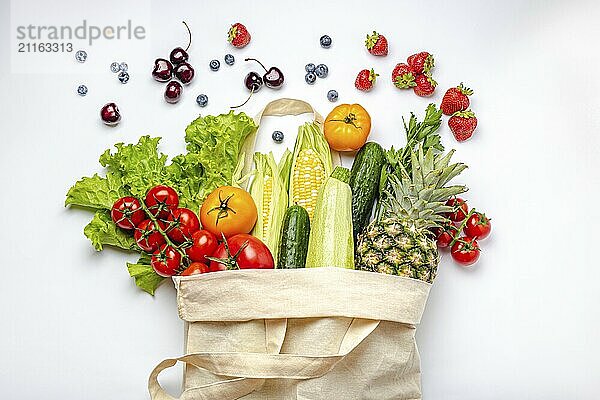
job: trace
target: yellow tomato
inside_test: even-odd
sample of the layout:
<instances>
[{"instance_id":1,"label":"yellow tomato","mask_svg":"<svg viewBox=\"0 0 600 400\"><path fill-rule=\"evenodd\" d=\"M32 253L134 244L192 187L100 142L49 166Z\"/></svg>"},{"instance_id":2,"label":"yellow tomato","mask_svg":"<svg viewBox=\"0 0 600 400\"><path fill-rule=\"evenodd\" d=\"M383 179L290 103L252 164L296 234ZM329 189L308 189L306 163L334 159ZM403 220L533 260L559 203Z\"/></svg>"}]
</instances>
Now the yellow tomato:
<instances>
[{"instance_id":1,"label":"yellow tomato","mask_svg":"<svg viewBox=\"0 0 600 400\"><path fill-rule=\"evenodd\" d=\"M332 149L338 151L355 151L361 148L367 140L371 127L371 118L367 111L359 104L341 104L333 109L329 114L325 120L324 127L324 136Z\"/></svg>"},{"instance_id":2,"label":"yellow tomato","mask_svg":"<svg viewBox=\"0 0 600 400\"><path fill-rule=\"evenodd\" d=\"M203 203L200 210L200 217L203 229L207 230L215 235L220 239L222 233L227 237L242 233L249 233L254 226L257 220L257 209L254 201L250 194L244 190L236 187L227 186L223 186L214 190L206 199Z\"/></svg>"}]
</instances>

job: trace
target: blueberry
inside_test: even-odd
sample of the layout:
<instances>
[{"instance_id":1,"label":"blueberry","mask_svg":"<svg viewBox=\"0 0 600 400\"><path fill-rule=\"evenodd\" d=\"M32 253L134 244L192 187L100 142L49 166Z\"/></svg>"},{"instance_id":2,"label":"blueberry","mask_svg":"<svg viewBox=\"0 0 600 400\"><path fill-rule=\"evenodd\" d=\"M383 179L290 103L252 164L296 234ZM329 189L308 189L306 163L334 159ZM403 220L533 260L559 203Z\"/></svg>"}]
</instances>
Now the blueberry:
<instances>
[{"instance_id":1,"label":"blueberry","mask_svg":"<svg viewBox=\"0 0 600 400\"><path fill-rule=\"evenodd\" d=\"M218 71L220 67L220 62L217 60L211 60L209 66L212 71Z\"/></svg>"},{"instance_id":2,"label":"blueberry","mask_svg":"<svg viewBox=\"0 0 600 400\"><path fill-rule=\"evenodd\" d=\"M77 93L81 96L85 96L87 94L88 90L87 86L84 85L80 85L77 90Z\"/></svg>"},{"instance_id":3,"label":"blueberry","mask_svg":"<svg viewBox=\"0 0 600 400\"><path fill-rule=\"evenodd\" d=\"M123 71L119 73L118 76L119 81L123 84L126 84L129 80L129 74L126 72Z\"/></svg>"},{"instance_id":4,"label":"blueberry","mask_svg":"<svg viewBox=\"0 0 600 400\"><path fill-rule=\"evenodd\" d=\"M338 92L335 90L329 90L327 94L327 97L330 102L336 102L338 99Z\"/></svg>"},{"instance_id":5,"label":"blueberry","mask_svg":"<svg viewBox=\"0 0 600 400\"><path fill-rule=\"evenodd\" d=\"M201 107L205 107L208 103L208 98L205 94L201 94L197 96L196 100L197 104Z\"/></svg>"},{"instance_id":6,"label":"blueberry","mask_svg":"<svg viewBox=\"0 0 600 400\"><path fill-rule=\"evenodd\" d=\"M280 131L274 131L272 134L272 138L276 143L280 143L283 142L284 138L284 134Z\"/></svg>"},{"instance_id":7,"label":"blueberry","mask_svg":"<svg viewBox=\"0 0 600 400\"><path fill-rule=\"evenodd\" d=\"M316 75L320 78L326 78L328 74L328 67L324 64L319 64L318 66L317 64L315 71Z\"/></svg>"},{"instance_id":8,"label":"blueberry","mask_svg":"<svg viewBox=\"0 0 600 400\"><path fill-rule=\"evenodd\" d=\"M128 71L128 67L127 63L123 62L121 62L119 66L120 71L126 72Z\"/></svg>"},{"instance_id":9,"label":"blueberry","mask_svg":"<svg viewBox=\"0 0 600 400\"><path fill-rule=\"evenodd\" d=\"M329 48L331 46L332 42L332 41L331 37L327 35L323 35L320 39L320 43L321 47L325 48Z\"/></svg>"},{"instance_id":10,"label":"blueberry","mask_svg":"<svg viewBox=\"0 0 600 400\"><path fill-rule=\"evenodd\" d=\"M86 61L87 57L87 53L83 50L79 50L75 53L75 57L78 62L82 63Z\"/></svg>"},{"instance_id":11,"label":"blueberry","mask_svg":"<svg viewBox=\"0 0 600 400\"><path fill-rule=\"evenodd\" d=\"M232 65L235 63L235 59L233 55L231 54L226 54L224 58L224 60L226 64L231 66Z\"/></svg>"},{"instance_id":12,"label":"blueberry","mask_svg":"<svg viewBox=\"0 0 600 400\"><path fill-rule=\"evenodd\" d=\"M316 68L315 64L311 63L307 64L306 63L305 69L307 73L314 72L315 72L315 68Z\"/></svg>"},{"instance_id":13,"label":"blueberry","mask_svg":"<svg viewBox=\"0 0 600 400\"><path fill-rule=\"evenodd\" d=\"M317 76L312 72L310 72L305 75L305 79L306 83L310 84L311 85L315 83L316 79Z\"/></svg>"},{"instance_id":14,"label":"blueberry","mask_svg":"<svg viewBox=\"0 0 600 400\"><path fill-rule=\"evenodd\" d=\"M113 62L112 64L111 62L110 68L111 72L115 73L119 72L120 68L120 67L119 63L115 62Z\"/></svg>"}]
</instances>

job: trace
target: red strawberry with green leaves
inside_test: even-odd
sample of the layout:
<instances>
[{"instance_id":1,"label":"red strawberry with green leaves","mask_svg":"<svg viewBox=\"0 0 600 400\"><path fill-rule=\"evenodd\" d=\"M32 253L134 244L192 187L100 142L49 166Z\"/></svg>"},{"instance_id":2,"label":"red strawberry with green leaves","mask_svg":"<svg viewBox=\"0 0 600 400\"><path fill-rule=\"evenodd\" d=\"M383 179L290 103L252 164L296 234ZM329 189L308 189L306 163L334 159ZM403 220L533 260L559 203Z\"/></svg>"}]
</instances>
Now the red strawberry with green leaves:
<instances>
[{"instance_id":1,"label":"red strawberry with green leaves","mask_svg":"<svg viewBox=\"0 0 600 400\"><path fill-rule=\"evenodd\" d=\"M426 97L430 96L434 93L437 82L433 79L431 75L425 74L418 74L415 79L415 84L416 84L413 88L414 93L422 97Z\"/></svg>"},{"instance_id":2,"label":"red strawberry with green leaves","mask_svg":"<svg viewBox=\"0 0 600 400\"><path fill-rule=\"evenodd\" d=\"M234 23L231 27L228 33L228 40L234 47L239 48L245 47L251 40L251 36L247 29L243 24L239 23Z\"/></svg>"},{"instance_id":3,"label":"red strawberry with green leaves","mask_svg":"<svg viewBox=\"0 0 600 400\"><path fill-rule=\"evenodd\" d=\"M467 140L471 137L477 125L477 119L474 113L470 109L465 111L459 111L454 113L448 120L448 124L456 140L460 142Z\"/></svg>"},{"instance_id":4,"label":"red strawberry with green leaves","mask_svg":"<svg viewBox=\"0 0 600 400\"><path fill-rule=\"evenodd\" d=\"M469 96L473 94L473 90L464 86L462 82L459 86L448 89L445 94L442 100L440 107L443 114L450 116L451 115L458 111L462 111L467 110L470 104Z\"/></svg>"},{"instance_id":5,"label":"red strawberry with green leaves","mask_svg":"<svg viewBox=\"0 0 600 400\"><path fill-rule=\"evenodd\" d=\"M408 57L407 62L417 74L430 74L430 73L434 66L434 59L433 55L427 52L419 52Z\"/></svg>"},{"instance_id":6,"label":"red strawberry with green leaves","mask_svg":"<svg viewBox=\"0 0 600 400\"><path fill-rule=\"evenodd\" d=\"M376 81L377 74L375 73L373 69L369 70L365 69L359 72L355 81L355 87L359 90L364 91L368 91L372 89Z\"/></svg>"},{"instance_id":7,"label":"red strawberry with green leaves","mask_svg":"<svg viewBox=\"0 0 600 400\"><path fill-rule=\"evenodd\" d=\"M373 30L373 34L367 36L365 43L366 47L370 54L377 56L386 56L388 53L388 42L386 38L382 35Z\"/></svg>"},{"instance_id":8,"label":"red strawberry with green leaves","mask_svg":"<svg viewBox=\"0 0 600 400\"><path fill-rule=\"evenodd\" d=\"M392 81L397 88L404 89L408 89L416 86L415 79L416 75L413 70L410 66L404 63L398 63L392 72Z\"/></svg>"}]
</instances>

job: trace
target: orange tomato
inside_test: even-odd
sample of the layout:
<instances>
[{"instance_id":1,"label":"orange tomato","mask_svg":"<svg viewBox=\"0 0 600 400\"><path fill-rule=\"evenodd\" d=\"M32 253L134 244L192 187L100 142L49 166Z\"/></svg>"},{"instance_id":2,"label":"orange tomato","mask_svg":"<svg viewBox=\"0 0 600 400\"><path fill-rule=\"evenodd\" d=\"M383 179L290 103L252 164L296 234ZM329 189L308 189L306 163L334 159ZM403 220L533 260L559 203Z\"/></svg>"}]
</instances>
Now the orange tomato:
<instances>
[{"instance_id":1,"label":"orange tomato","mask_svg":"<svg viewBox=\"0 0 600 400\"><path fill-rule=\"evenodd\" d=\"M338 151L358 151L365 143L369 135L371 128L371 118L367 111L359 104L341 104L333 109L329 114L325 120L324 127L324 136L332 149Z\"/></svg>"},{"instance_id":2,"label":"orange tomato","mask_svg":"<svg viewBox=\"0 0 600 400\"><path fill-rule=\"evenodd\" d=\"M257 220L257 209L254 201L249 193L242 189L230 186L223 186L214 190L206 199L203 203L200 210L200 218L203 229L207 230L215 235L220 239L222 233L227 237L242 233L249 233L254 226Z\"/></svg>"}]
</instances>

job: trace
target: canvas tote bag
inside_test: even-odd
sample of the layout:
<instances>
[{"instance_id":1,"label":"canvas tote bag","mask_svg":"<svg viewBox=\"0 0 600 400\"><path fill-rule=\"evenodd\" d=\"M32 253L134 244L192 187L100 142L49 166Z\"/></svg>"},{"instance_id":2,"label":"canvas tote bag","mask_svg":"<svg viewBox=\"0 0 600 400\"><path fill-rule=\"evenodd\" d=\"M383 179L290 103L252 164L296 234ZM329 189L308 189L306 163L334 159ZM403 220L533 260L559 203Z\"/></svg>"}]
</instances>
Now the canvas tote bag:
<instances>
[{"instance_id":1,"label":"canvas tote bag","mask_svg":"<svg viewBox=\"0 0 600 400\"><path fill-rule=\"evenodd\" d=\"M152 400L176 400L161 387L158 381L160 372L180 362L185 363L183 400L393 400L421 400L420 360L415 340L415 327L419 325L431 284L410 278L323 266L319 268L280 270L250 270L228 271L185 277L174 277L179 315L185 322L185 356L162 361L152 372L149 379L149 389ZM269 104L262 114L277 115L298 114L315 111L306 103L298 100L282 99Z\"/></svg>"}]
</instances>

